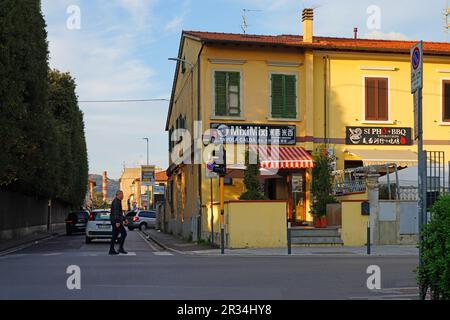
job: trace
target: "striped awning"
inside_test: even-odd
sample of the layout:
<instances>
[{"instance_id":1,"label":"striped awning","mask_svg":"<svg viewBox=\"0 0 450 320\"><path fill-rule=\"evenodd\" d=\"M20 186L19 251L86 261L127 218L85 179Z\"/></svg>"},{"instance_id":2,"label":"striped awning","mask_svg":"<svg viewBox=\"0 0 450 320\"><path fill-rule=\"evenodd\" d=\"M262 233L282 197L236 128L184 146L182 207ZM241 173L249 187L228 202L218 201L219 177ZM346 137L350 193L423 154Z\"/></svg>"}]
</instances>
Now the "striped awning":
<instances>
[{"instance_id":1,"label":"striped awning","mask_svg":"<svg viewBox=\"0 0 450 320\"><path fill-rule=\"evenodd\" d=\"M276 147L260 146L250 146L250 150L254 152L258 152L259 156L260 164L261 168L268 169L284 169L307 168L312 168L314 165L313 160L311 156L303 147L285 146Z\"/></svg>"}]
</instances>

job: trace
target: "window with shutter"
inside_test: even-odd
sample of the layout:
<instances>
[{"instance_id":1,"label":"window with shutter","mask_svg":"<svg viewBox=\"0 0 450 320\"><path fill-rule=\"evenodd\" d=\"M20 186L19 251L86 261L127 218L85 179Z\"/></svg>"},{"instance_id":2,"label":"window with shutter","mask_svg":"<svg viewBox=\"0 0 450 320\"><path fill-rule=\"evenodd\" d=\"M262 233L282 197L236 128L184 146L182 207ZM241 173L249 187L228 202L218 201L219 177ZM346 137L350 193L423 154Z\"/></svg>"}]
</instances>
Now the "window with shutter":
<instances>
[{"instance_id":1,"label":"window with shutter","mask_svg":"<svg viewBox=\"0 0 450 320\"><path fill-rule=\"evenodd\" d=\"M236 72L216 71L214 76L215 82L215 116L240 116L241 111L240 110L240 73Z\"/></svg>"},{"instance_id":2,"label":"window with shutter","mask_svg":"<svg viewBox=\"0 0 450 320\"><path fill-rule=\"evenodd\" d=\"M365 120L380 121L386 121L389 119L388 92L388 78L365 78Z\"/></svg>"},{"instance_id":3,"label":"window with shutter","mask_svg":"<svg viewBox=\"0 0 450 320\"><path fill-rule=\"evenodd\" d=\"M296 88L297 84L295 75L272 74L271 79L271 103L272 101L271 116L274 118L297 119L297 92Z\"/></svg>"},{"instance_id":4,"label":"window with shutter","mask_svg":"<svg viewBox=\"0 0 450 320\"><path fill-rule=\"evenodd\" d=\"M443 87L442 92L443 92L442 121L446 122L450 122L450 80L444 80L443 83Z\"/></svg>"}]
</instances>

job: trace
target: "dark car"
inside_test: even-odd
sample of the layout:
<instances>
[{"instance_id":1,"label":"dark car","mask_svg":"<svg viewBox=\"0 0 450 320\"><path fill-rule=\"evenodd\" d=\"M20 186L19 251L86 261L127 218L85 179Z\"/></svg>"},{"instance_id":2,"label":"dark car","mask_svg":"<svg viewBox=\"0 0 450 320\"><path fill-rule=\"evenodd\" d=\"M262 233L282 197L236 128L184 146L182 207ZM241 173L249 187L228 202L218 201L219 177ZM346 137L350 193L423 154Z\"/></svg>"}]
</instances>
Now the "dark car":
<instances>
[{"instance_id":1,"label":"dark car","mask_svg":"<svg viewBox=\"0 0 450 320\"><path fill-rule=\"evenodd\" d=\"M89 212L87 211L72 211L74 212L70 212L66 220L65 219L66 227L66 235L70 236L73 233L80 232L84 232L86 229L87 222L89 218Z\"/></svg>"}]
</instances>

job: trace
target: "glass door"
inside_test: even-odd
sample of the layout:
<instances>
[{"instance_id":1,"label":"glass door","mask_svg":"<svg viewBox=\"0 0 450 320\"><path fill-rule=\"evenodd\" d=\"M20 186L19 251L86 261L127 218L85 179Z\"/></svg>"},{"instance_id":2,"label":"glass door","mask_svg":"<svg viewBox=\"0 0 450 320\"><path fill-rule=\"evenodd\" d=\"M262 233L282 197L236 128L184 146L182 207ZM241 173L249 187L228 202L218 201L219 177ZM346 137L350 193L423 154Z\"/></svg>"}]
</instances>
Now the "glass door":
<instances>
[{"instance_id":1,"label":"glass door","mask_svg":"<svg viewBox=\"0 0 450 320\"><path fill-rule=\"evenodd\" d=\"M292 203L293 221L295 224L299 224L305 220L304 213L304 183L303 174L299 173L294 173L292 176Z\"/></svg>"}]
</instances>

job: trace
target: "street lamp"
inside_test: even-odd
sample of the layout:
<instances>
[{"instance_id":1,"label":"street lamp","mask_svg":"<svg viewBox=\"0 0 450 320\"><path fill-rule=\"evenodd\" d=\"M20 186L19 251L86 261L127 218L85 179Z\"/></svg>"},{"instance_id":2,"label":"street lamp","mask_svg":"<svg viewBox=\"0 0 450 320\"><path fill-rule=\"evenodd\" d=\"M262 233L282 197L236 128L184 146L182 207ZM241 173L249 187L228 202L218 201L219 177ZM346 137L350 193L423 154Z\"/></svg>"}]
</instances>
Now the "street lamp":
<instances>
[{"instance_id":1,"label":"street lamp","mask_svg":"<svg viewBox=\"0 0 450 320\"><path fill-rule=\"evenodd\" d=\"M145 140L146 140L147 144L147 163L145 164L149 165L149 139L150 138L146 137L142 139Z\"/></svg>"},{"instance_id":2,"label":"street lamp","mask_svg":"<svg viewBox=\"0 0 450 320\"><path fill-rule=\"evenodd\" d=\"M168 60L180 62L183 62L189 64L191 68L191 72L194 68L194 65L190 62L185 59L177 58L168 58Z\"/></svg>"}]
</instances>

